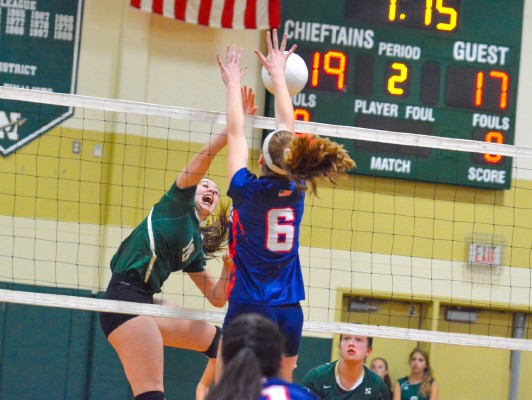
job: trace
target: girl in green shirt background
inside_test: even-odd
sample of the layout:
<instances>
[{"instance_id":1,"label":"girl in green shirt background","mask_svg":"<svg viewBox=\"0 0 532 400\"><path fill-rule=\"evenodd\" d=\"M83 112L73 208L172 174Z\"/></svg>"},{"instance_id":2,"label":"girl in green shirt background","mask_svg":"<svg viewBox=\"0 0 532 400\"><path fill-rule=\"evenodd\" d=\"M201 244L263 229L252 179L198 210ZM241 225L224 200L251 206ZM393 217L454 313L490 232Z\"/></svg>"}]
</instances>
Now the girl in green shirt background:
<instances>
[{"instance_id":1,"label":"girl in green shirt background","mask_svg":"<svg viewBox=\"0 0 532 400\"><path fill-rule=\"evenodd\" d=\"M429 354L420 348L416 348L410 353L409 360L411 371L409 375L400 379L395 383L393 393L393 400L438 400L439 386L433 377L433 371L430 365Z\"/></svg>"}]
</instances>

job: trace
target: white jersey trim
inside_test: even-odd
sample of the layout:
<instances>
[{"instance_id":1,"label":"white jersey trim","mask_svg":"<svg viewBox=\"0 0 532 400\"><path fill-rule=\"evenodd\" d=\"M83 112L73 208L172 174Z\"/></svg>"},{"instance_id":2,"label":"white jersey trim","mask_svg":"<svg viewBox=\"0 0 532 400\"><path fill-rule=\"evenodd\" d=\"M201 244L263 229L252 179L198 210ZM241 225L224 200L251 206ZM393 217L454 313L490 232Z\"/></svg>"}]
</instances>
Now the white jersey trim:
<instances>
[{"instance_id":1,"label":"white jersey trim","mask_svg":"<svg viewBox=\"0 0 532 400\"><path fill-rule=\"evenodd\" d=\"M147 270L146 275L143 283L147 283L151 274L153 267L157 257L155 251L155 242L153 233L152 222L152 218L153 208L152 208L149 215L147 219L147 227L150 244L150 248L152 252L152 255L149 266Z\"/></svg>"}]
</instances>

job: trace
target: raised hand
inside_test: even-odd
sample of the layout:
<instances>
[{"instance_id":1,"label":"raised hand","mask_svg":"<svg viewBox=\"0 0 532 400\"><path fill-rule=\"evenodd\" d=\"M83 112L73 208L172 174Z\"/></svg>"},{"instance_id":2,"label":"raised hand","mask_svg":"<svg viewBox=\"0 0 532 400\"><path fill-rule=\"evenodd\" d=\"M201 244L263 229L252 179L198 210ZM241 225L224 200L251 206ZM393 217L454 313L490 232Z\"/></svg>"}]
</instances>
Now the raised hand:
<instances>
[{"instance_id":1,"label":"raised hand","mask_svg":"<svg viewBox=\"0 0 532 400\"><path fill-rule=\"evenodd\" d=\"M296 50L297 46L293 45L289 50L285 50L287 43L287 34L285 33L280 44L279 43L276 28L271 32L266 32L266 38L268 53L265 57L259 50L255 50L256 55L267 70L271 76L273 85L275 117L276 129L281 129L294 132L294 110L286 82L285 75L286 64L289 56Z\"/></svg>"},{"instance_id":2,"label":"raised hand","mask_svg":"<svg viewBox=\"0 0 532 400\"><path fill-rule=\"evenodd\" d=\"M240 67L240 61L242 57L242 48L238 49L236 45L231 45L226 47L226 51L225 64L222 60L219 54L216 55L217 61L220 68L222 79L227 87L234 84L240 87L242 78L247 67Z\"/></svg>"},{"instance_id":3,"label":"raised hand","mask_svg":"<svg viewBox=\"0 0 532 400\"><path fill-rule=\"evenodd\" d=\"M242 105L244 113L249 115L253 115L257 112L258 108L255 104L255 93L254 93L252 88L250 87L244 86L241 88L242 100Z\"/></svg>"},{"instance_id":4,"label":"raised hand","mask_svg":"<svg viewBox=\"0 0 532 400\"><path fill-rule=\"evenodd\" d=\"M272 76L276 72L281 71L284 73L288 57L296 50L297 46L294 44L290 49L286 51L287 37L287 33L283 34L282 40L280 46L278 41L277 30L275 29L271 32L266 32L266 38L268 53L265 57L259 49L255 50L255 53L261 62Z\"/></svg>"}]
</instances>

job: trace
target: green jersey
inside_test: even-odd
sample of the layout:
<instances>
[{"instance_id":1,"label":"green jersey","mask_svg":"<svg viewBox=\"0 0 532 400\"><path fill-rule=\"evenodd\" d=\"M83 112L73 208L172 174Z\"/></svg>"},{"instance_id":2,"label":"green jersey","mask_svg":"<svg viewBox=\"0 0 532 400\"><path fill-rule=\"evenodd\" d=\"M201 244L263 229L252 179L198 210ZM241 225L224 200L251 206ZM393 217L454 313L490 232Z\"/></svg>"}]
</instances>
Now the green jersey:
<instances>
[{"instance_id":1,"label":"green jersey","mask_svg":"<svg viewBox=\"0 0 532 400\"><path fill-rule=\"evenodd\" d=\"M140 277L156 292L161 292L161 286L172 272L182 270L186 272L199 272L204 271L206 263L202 245L203 245L199 221L196 212L194 200L196 186L180 190L174 182L172 186L153 207L148 217L144 219L122 243L110 262L113 273L122 273L127 271L136 270Z\"/></svg>"},{"instance_id":2,"label":"green jersey","mask_svg":"<svg viewBox=\"0 0 532 400\"><path fill-rule=\"evenodd\" d=\"M419 391L421 386L421 382L416 384L409 384L408 377L404 377L398 380L401 390L401 400L429 400L430 396L430 393L426 396L419 395ZM431 385L433 381L432 379Z\"/></svg>"},{"instance_id":3,"label":"green jersey","mask_svg":"<svg viewBox=\"0 0 532 400\"><path fill-rule=\"evenodd\" d=\"M317 366L306 374L301 383L324 400L390 400L390 395L389 390L380 377L364 365L364 376L362 381L357 387L352 390L345 390L337 384L336 375L336 366L338 361Z\"/></svg>"}]
</instances>

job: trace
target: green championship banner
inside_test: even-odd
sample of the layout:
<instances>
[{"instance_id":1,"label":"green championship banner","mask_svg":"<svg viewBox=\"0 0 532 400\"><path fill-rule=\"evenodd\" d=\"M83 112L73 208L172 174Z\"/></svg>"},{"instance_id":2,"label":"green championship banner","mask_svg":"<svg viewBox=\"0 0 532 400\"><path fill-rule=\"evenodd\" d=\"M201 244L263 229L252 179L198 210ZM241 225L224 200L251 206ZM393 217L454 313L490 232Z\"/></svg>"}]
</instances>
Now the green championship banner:
<instances>
[{"instance_id":1,"label":"green championship banner","mask_svg":"<svg viewBox=\"0 0 532 400\"><path fill-rule=\"evenodd\" d=\"M82 18L83 0L0 0L0 84L6 87L10 87L71 94L75 93ZM5 157L73 115L74 109L70 107L47 105L17 101L0 100L0 151Z\"/></svg>"}]
</instances>

